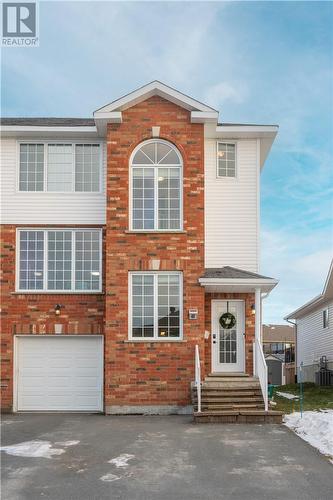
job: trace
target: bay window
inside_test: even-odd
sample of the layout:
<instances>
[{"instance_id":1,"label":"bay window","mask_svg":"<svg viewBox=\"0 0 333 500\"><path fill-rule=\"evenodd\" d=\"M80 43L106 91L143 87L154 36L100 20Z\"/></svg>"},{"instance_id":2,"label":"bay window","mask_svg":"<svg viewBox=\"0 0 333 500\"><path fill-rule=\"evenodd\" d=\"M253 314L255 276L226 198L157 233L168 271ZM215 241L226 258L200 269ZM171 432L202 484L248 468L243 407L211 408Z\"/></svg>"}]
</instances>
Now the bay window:
<instances>
[{"instance_id":1,"label":"bay window","mask_svg":"<svg viewBox=\"0 0 333 500\"><path fill-rule=\"evenodd\" d=\"M178 272L160 272L156 273L148 272L132 272L129 276L129 337L133 339L140 339L145 340L152 339L161 340L165 339L172 340L180 339L182 336L182 274Z\"/></svg>"},{"instance_id":2,"label":"bay window","mask_svg":"<svg viewBox=\"0 0 333 500\"><path fill-rule=\"evenodd\" d=\"M53 229L41 230L19 229L18 234L18 280L17 287L18 291L37 292L101 292L101 248L102 232L98 229Z\"/></svg>"}]
</instances>

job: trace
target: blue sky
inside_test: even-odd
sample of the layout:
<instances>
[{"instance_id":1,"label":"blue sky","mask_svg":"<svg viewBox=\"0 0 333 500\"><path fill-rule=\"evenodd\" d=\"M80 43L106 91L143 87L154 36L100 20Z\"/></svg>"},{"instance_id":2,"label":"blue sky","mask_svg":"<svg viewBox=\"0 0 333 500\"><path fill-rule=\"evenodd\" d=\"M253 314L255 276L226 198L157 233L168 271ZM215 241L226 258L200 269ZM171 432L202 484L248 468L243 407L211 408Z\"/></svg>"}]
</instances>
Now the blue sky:
<instances>
[{"instance_id":1,"label":"blue sky","mask_svg":"<svg viewBox=\"0 0 333 500\"><path fill-rule=\"evenodd\" d=\"M283 316L321 291L333 251L333 125L332 121L333 99L332 61L333 57L333 2L144 2L55 2L41 1L40 6L40 47L31 49L9 48L2 50L2 115L7 116L91 116L93 110L151 80L158 79L220 110L220 120L228 122L276 123L280 125L280 131L262 176L261 272L281 280L278 287L265 302L264 317L265 322L281 322Z\"/></svg>"}]
</instances>

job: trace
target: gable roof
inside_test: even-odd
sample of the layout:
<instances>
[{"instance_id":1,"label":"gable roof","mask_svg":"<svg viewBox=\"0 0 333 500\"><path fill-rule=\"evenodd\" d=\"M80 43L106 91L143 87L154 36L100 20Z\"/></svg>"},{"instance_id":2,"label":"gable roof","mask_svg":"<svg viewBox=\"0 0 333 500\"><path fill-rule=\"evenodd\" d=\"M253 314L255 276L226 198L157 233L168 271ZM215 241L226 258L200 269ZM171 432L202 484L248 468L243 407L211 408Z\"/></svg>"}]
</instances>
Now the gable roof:
<instances>
[{"instance_id":1,"label":"gable roof","mask_svg":"<svg viewBox=\"0 0 333 500\"><path fill-rule=\"evenodd\" d=\"M295 329L292 325L284 324L263 324L262 331L263 329L263 342L272 343L295 343Z\"/></svg>"},{"instance_id":2,"label":"gable roof","mask_svg":"<svg viewBox=\"0 0 333 500\"><path fill-rule=\"evenodd\" d=\"M29 118L7 118L3 117L0 119L1 125L10 126L34 126L67 127L74 127L87 126L94 127L95 123L94 119L88 118L55 118L51 117Z\"/></svg>"},{"instance_id":3,"label":"gable roof","mask_svg":"<svg viewBox=\"0 0 333 500\"><path fill-rule=\"evenodd\" d=\"M196 123L214 123L216 125L218 118L218 111L172 88L159 81L155 80L131 92L100 108L94 112L94 117L97 128L100 134L104 134L106 129L107 123L122 123L122 111L127 109L153 96L157 95L186 109L191 112L191 122Z\"/></svg>"},{"instance_id":4,"label":"gable roof","mask_svg":"<svg viewBox=\"0 0 333 500\"><path fill-rule=\"evenodd\" d=\"M95 111L94 115L100 112L104 112L123 111L155 95L162 97L190 111L213 112L218 113L218 111L207 105L157 80L155 80L117 99Z\"/></svg>"},{"instance_id":5,"label":"gable roof","mask_svg":"<svg viewBox=\"0 0 333 500\"><path fill-rule=\"evenodd\" d=\"M210 278L232 279L272 279L272 278L248 271L236 268L229 266L225 266L221 268L206 268L204 274L201 278L212 279Z\"/></svg>"},{"instance_id":6,"label":"gable roof","mask_svg":"<svg viewBox=\"0 0 333 500\"><path fill-rule=\"evenodd\" d=\"M333 298L333 259L332 259L322 292L311 300L307 302L284 318L285 320L292 319L297 319L307 314L318 307L322 307L326 301Z\"/></svg>"}]
</instances>

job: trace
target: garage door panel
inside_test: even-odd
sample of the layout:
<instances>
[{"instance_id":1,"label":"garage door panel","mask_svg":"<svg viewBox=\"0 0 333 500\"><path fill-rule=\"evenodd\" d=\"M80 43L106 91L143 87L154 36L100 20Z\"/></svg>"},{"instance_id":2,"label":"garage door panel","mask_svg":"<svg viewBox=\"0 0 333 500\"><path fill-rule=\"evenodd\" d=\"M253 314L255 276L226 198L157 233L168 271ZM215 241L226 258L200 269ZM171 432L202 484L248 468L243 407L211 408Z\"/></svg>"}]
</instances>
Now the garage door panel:
<instances>
[{"instance_id":1,"label":"garage door panel","mask_svg":"<svg viewBox=\"0 0 333 500\"><path fill-rule=\"evenodd\" d=\"M66 337L45 336L33 337L17 337L18 356L17 409L25 411L101 411L103 407L102 389L103 385L103 349L102 338L98 336L90 337L86 336Z\"/></svg>"}]
</instances>

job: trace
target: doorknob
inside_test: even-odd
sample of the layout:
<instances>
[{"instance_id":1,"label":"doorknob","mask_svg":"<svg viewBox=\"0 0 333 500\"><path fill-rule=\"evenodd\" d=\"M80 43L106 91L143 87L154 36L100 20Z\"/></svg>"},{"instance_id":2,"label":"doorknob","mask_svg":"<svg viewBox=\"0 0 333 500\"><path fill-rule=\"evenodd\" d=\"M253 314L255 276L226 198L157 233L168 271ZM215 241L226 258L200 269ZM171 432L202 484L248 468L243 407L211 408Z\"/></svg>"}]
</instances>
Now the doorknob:
<instances>
[{"instance_id":1,"label":"doorknob","mask_svg":"<svg viewBox=\"0 0 333 500\"><path fill-rule=\"evenodd\" d=\"M212 339L213 337L213 344L216 344L216 334L213 334Z\"/></svg>"}]
</instances>

